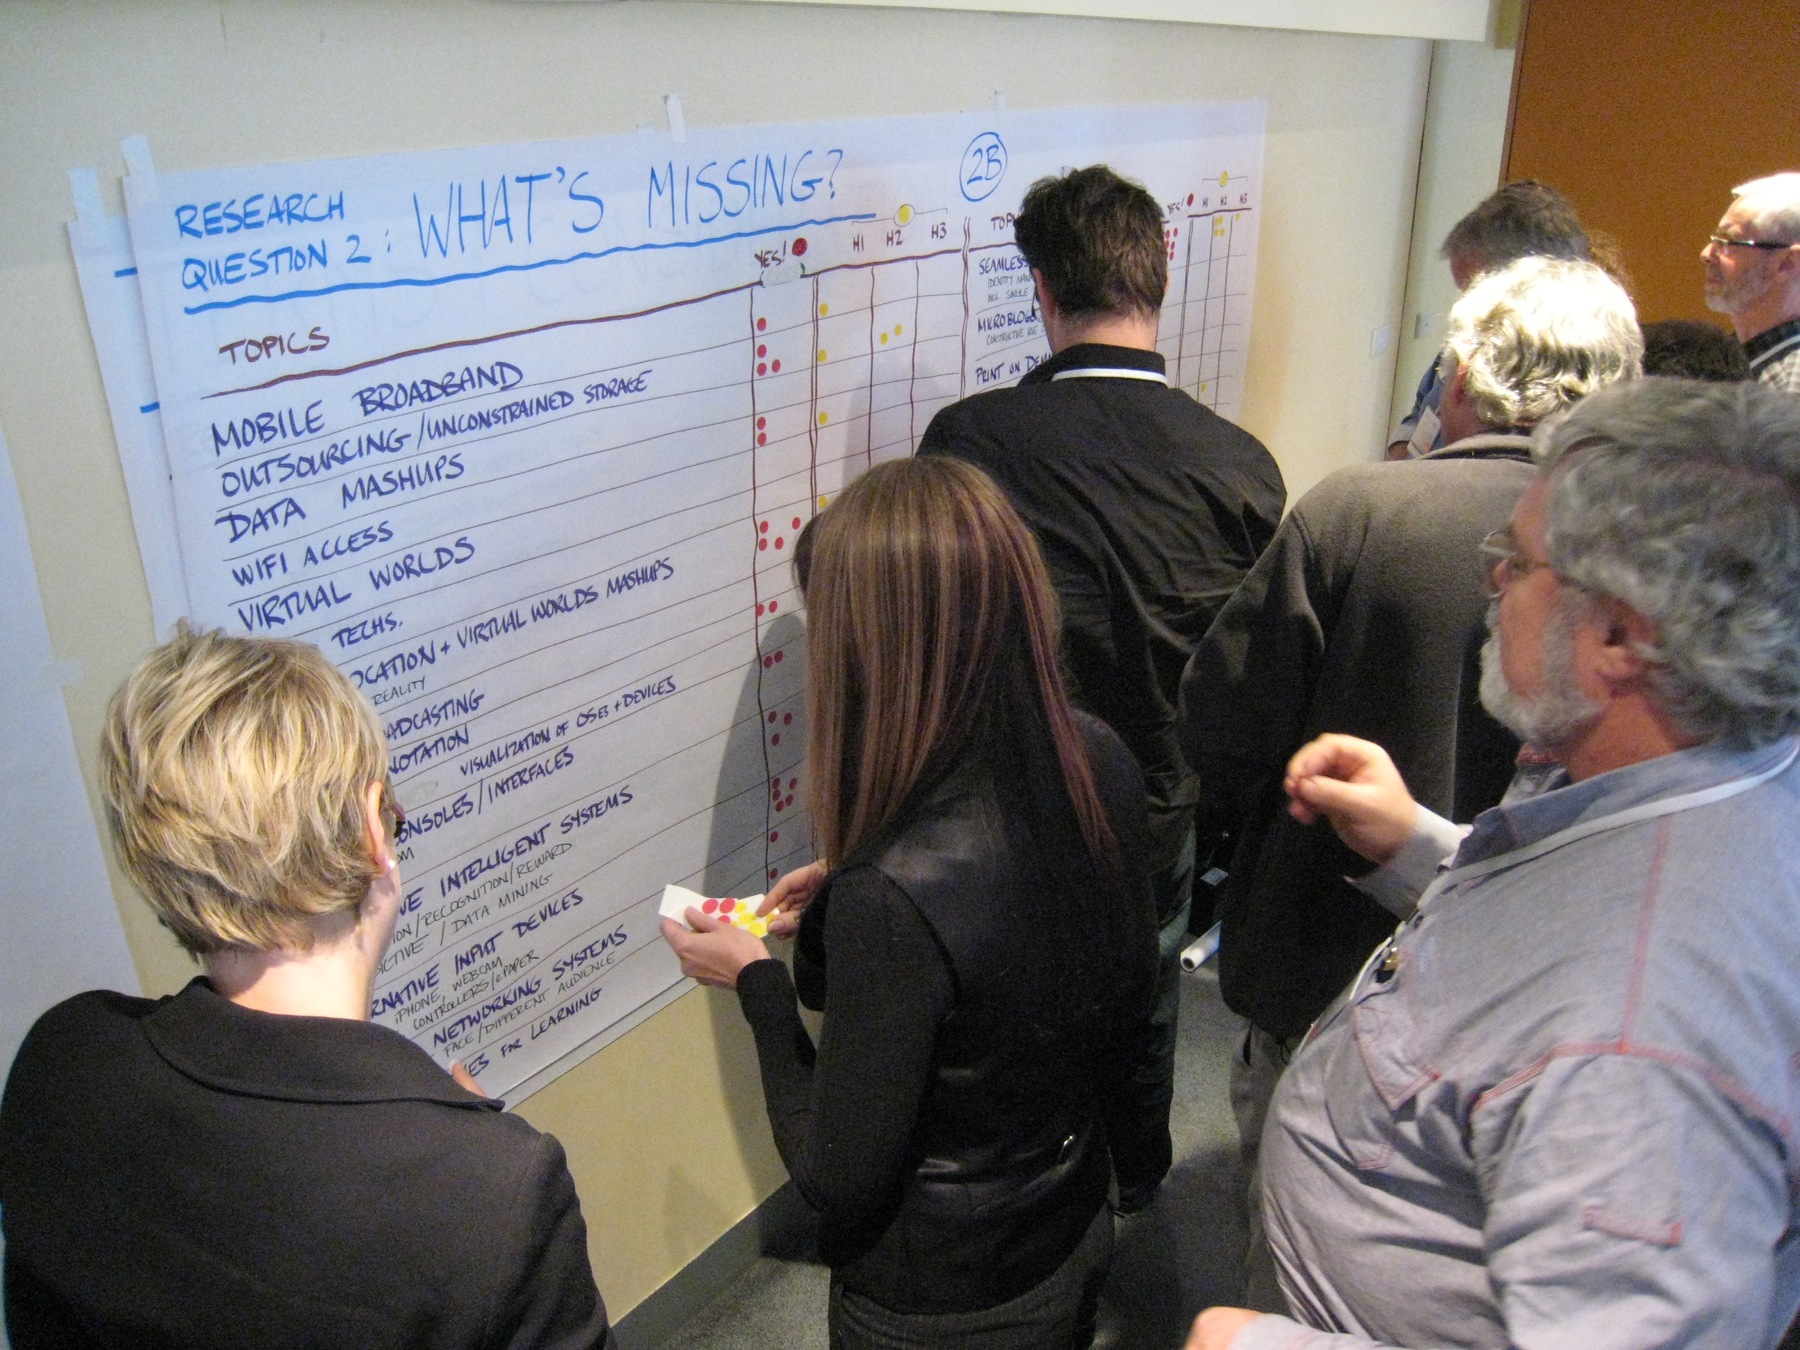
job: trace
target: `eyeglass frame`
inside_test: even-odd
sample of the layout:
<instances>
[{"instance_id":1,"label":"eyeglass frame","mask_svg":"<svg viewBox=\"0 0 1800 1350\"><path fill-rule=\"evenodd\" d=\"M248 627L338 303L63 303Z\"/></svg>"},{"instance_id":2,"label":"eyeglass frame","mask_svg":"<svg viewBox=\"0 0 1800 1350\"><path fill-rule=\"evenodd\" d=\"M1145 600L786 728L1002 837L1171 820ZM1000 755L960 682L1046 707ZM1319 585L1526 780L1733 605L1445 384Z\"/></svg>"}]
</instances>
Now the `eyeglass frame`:
<instances>
[{"instance_id":1,"label":"eyeglass frame","mask_svg":"<svg viewBox=\"0 0 1800 1350\"><path fill-rule=\"evenodd\" d=\"M1553 567L1548 559L1536 560L1525 557L1519 548L1512 526L1508 524L1488 533L1479 543L1478 550L1484 558L1492 561L1484 572L1482 582L1484 592L1490 600L1498 600L1512 584L1538 570ZM1498 580L1499 569L1503 564L1506 570L1506 580Z\"/></svg>"},{"instance_id":2,"label":"eyeglass frame","mask_svg":"<svg viewBox=\"0 0 1800 1350\"><path fill-rule=\"evenodd\" d=\"M391 784L383 781L381 809L394 818L393 832L398 840L407 825L407 815L393 791Z\"/></svg>"},{"instance_id":3,"label":"eyeglass frame","mask_svg":"<svg viewBox=\"0 0 1800 1350\"><path fill-rule=\"evenodd\" d=\"M1755 239L1730 238L1714 233L1708 236L1711 244L1725 246L1748 247L1761 250L1777 250L1795 247L1796 243L1792 241L1787 242Z\"/></svg>"}]
</instances>

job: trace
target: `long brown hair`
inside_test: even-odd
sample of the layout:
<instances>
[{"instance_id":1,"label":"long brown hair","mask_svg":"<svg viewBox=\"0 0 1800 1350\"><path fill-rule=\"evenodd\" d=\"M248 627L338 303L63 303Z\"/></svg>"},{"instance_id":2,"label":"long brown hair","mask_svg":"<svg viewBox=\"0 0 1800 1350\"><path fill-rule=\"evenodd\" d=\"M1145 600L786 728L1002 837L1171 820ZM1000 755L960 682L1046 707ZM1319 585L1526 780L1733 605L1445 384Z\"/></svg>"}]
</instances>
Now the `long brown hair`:
<instances>
[{"instance_id":1,"label":"long brown hair","mask_svg":"<svg viewBox=\"0 0 1800 1350\"><path fill-rule=\"evenodd\" d=\"M817 518L806 599L809 627L809 773L817 839L823 856L835 867L893 823L920 788L935 779L985 727L1005 733L1019 718L993 718L1001 704L1017 708L1049 741L1087 851L1096 862L1113 863L1117 850L1058 668L1060 614L1035 539L997 487L981 470L958 461L928 456L885 463L864 474Z\"/></svg>"}]
</instances>

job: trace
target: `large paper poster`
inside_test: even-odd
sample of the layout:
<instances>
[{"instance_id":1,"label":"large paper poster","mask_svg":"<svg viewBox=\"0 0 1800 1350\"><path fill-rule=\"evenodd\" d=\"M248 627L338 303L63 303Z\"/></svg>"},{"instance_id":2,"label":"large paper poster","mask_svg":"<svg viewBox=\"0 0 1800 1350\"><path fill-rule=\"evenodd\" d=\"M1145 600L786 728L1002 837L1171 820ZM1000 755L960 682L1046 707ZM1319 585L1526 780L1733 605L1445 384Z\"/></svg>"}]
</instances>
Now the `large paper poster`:
<instances>
[{"instance_id":1,"label":"large paper poster","mask_svg":"<svg viewBox=\"0 0 1800 1350\"><path fill-rule=\"evenodd\" d=\"M656 895L671 880L714 895L752 894L811 855L804 815L803 627L788 559L803 523L866 466L911 452L932 413L956 397L1012 383L1046 354L1010 214L1034 177L1099 160L1142 180L1164 205L1172 281L1160 335L1173 379L1229 416L1240 395L1254 265L1263 112L1252 104L928 117L630 136L127 178L131 234L151 346L188 596L201 622L317 642L369 696L386 727L405 826L406 910L377 987L376 1015L445 1061L464 1059L490 1091L518 1098L682 988L656 929Z\"/></svg>"}]
</instances>

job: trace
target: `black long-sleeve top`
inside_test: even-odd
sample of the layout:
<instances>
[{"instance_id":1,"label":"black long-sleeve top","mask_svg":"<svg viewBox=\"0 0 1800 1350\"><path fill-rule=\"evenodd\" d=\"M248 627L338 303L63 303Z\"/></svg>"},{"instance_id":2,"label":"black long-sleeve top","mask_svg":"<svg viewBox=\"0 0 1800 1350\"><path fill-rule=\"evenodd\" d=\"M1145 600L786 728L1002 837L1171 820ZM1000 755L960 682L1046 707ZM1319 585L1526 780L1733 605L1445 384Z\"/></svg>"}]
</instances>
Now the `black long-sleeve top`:
<instances>
[{"instance_id":1,"label":"black long-sleeve top","mask_svg":"<svg viewBox=\"0 0 1800 1350\"><path fill-rule=\"evenodd\" d=\"M1154 911L1144 870L1145 813L1141 775L1117 737L1084 716L1096 777L1127 863L1118 891L1089 892L1059 881L1036 861L1028 828L1010 817L977 773L946 812L958 830L971 815L979 823L963 835L998 848L987 873L1017 880L987 888L932 887L908 872L917 897L878 864L840 869L806 917L795 962L806 995L817 965L829 973L824 1028L816 1050L799 1016L793 979L778 960L753 963L738 978L741 1004L755 1036L771 1123L779 1151L803 1196L821 1212L823 1255L852 1285L898 1311L959 1311L995 1305L1051 1274L1103 1202L1108 1172L1116 1168L1121 1184L1152 1187L1169 1168L1168 1110L1135 1084L1129 1067L1140 1061L1155 967ZM946 837L929 823L898 830L900 854L927 852Z\"/></svg>"}]
</instances>

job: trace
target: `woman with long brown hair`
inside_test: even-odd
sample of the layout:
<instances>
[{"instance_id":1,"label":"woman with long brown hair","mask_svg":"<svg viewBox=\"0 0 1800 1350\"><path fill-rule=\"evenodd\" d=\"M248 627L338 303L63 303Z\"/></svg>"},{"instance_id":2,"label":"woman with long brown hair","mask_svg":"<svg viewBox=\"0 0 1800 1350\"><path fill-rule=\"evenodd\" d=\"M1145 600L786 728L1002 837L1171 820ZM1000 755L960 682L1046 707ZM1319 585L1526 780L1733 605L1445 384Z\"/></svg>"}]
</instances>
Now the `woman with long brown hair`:
<instances>
[{"instance_id":1,"label":"woman with long brown hair","mask_svg":"<svg viewBox=\"0 0 1800 1350\"><path fill-rule=\"evenodd\" d=\"M772 1129L791 1176L822 1217L821 1249L833 1272L830 1317L833 1350L926 1345L1035 1349L1087 1346L1112 1244L1109 1175L1138 1195L1154 1187L1167 1160L1166 1120L1130 1075L1145 1034L1156 964L1155 917L1140 858L1145 823L1142 781L1126 749L1102 724L1071 709L1057 665L1058 611L1033 536L980 470L942 458L882 464L847 489L815 522L807 582L811 802L822 861L787 877L771 894L779 931L800 912L795 969L803 998L826 1013L817 1051L799 1019L793 981L758 938L689 910L690 931L669 920L663 927L689 976L737 992L756 1039Z\"/></svg>"}]
</instances>

